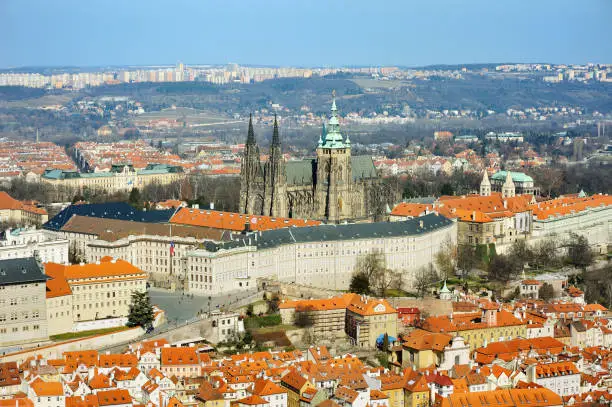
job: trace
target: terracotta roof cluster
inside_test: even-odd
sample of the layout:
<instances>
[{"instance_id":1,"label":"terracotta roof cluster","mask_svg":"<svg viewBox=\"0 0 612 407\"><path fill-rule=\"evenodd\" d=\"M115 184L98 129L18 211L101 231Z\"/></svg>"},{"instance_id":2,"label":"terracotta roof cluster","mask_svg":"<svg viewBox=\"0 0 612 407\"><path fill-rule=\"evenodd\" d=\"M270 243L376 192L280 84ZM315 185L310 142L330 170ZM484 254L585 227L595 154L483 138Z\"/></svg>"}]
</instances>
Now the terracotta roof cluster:
<instances>
[{"instance_id":1,"label":"terracotta roof cluster","mask_svg":"<svg viewBox=\"0 0 612 407\"><path fill-rule=\"evenodd\" d=\"M526 354L530 352L535 352L539 354L545 354L549 353L554 354L559 353L564 350L565 344L554 338L550 337L538 337L540 338L524 339L519 338L501 342L493 342L484 347L479 348L474 351L475 360L481 363L490 363L496 359L500 359L508 361L512 360L522 354Z\"/></svg>"},{"instance_id":2,"label":"terracotta roof cluster","mask_svg":"<svg viewBox=\"0 0 612 407\"><path fill-rule=\"evenodd\" d=\"M398 204L392 211L390 215L406 217L412 217L421 216L429 212L436 212L448 218L456 218L462 221L470 222L483 223L491 222L498 218L502 218L511 217L515 214L530 211L530 205L534 196L525 194L507 198L503 198L501 193L495 192L489 196L471 195L456 197L458 196L445 196L441 197L434 203L430 205L426 205L415 203L404 203Z\"/></svg>"},{"instance_id":3,"label":"terracotta roof cluster","mask_svg":"<svg viewBox=\"0 0 612 407\"><path fill-rule=\"evenodd\" d=\"M76 166L72 160L68 157L64 148L51 142L17 141L2 141L0 144L0 176L14 176L25 175L31 172L40 176L47 169L76 170Z\"/></svg>"},{"instance_id":4,"label":"terracotta roof cluster","mask_svg":"<svg viewBox=\"0 0 612 407\"><path fill-rule=\"evenodd\" d=\"M182 208L171 218L170 222L174 224L195 226L234 231L243 231L246 229L253 231L260 231L277 229L289 227L295 227L316 226L321 224L321 221L255 215L251 215L202 209Z\"/></svg>"},{"instance_id":5,"label":"terracotta roof cluster","mask_svg":"<svg viewBox=\"0 0 612 407\"><path fill-rule=\"evenodd\" d=\"M533 214L538 220L544 220L575 215L586 210L598 208L603 208L612 205L612 196L606 194L587 197L570 196L539 202L530 206Z\"/></svg>"}]
</instances>

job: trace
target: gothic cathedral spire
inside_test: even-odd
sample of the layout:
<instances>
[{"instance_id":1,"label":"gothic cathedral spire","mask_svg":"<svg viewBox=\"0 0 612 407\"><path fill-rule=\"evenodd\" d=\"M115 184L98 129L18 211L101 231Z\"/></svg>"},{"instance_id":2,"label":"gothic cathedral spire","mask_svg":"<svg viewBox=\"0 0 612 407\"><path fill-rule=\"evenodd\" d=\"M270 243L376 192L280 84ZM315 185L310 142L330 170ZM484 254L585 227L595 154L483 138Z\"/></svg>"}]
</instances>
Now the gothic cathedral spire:
<instances>
[{"instance_id":1,"label":"gothic cathedral spire","mask_svg":"<svg viewBox=\"0 0 612 407\"><path fill-rule=\"evenodd\" d=\"M278 127L277 118L275 114L274 121L273 133L272 142L272 146L280 146L279 130Z\"/></svg>"},{"instance_id":2,"label":"gothic cathedral spire","mask_svg":"<svg viewBox=\"0 0 612 407\"><path fill-rule=\"evenodd\" d=\"M251 115L250 113L248 130L247 143L245 144L250 145L254 145L256 144L253 126L252 119L252 114Z\"/></svg>"}]
</instances>

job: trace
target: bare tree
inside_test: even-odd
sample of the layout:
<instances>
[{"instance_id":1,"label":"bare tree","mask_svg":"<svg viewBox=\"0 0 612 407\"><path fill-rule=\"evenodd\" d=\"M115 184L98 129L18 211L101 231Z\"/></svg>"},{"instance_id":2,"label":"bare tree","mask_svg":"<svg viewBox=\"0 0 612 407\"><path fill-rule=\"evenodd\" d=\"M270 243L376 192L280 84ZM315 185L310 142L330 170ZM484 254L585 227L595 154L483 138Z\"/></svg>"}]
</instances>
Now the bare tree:
<instances>
[{"instance_id":1,"label":"bare tree","mask_svg":"<svg viewBox=\"0 0 612 407\"><path fill-rule=\"evenodd\" d=\"M453 245L450 239L447 238L443 244L441 250L436 253L435 258L435 262L438 269L440 273L440 278L447 279L454 274L457 262L457 249L456 245Z\"/></svg>"},{"instance_id":2,"label":"bare tree","mask_svg":"<svg viewBox=\"0 0 612 407\"><path fill-rule=\"evenodd\" d=\"M436 272L434 267L430 264L429 266L423 266L417 270L415 274L414 283L414 287L416 290L419 297L423 297L426 292L430 286L440 280Z\"/></svg>"}]
</instances>

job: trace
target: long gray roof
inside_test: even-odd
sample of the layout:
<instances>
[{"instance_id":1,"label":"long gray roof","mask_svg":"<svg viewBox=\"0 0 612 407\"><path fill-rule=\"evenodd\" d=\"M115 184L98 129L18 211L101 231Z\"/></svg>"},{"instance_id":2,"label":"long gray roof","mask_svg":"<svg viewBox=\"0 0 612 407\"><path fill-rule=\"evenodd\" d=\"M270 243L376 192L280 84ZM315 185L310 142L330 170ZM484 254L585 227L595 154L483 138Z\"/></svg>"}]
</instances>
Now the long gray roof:
<instances>
[{"instance_id":1,"label":"long gray roof","mask_svg":"<svg viewBox=\"0 0 612 407\"><path fill-rule=\"evenodd\" d=\"M29 257L25 258L21 258L0 260L0 285L19 284L42 282L46 282L48 277L44 274L42 267L38 261L33 257Z\"/></svg>"},{"instance_id":2,"label":"long gray roof","mask_svg":"<svg viewBox=\"0 0 612 407\"><path fill-rule=\"evenodd\" d=\"M395 222L385 222L331 225L324 225L308 227L292 227L266 231L248 236L241 237L230 242L216 244L211 242L204 245L205 250L213 252L223 249L230 249L239 247L254 246L258 249L267 249L287 244L347 240L383 238L425 234L449 226L453 221L436 213L432 213L424 216L403 221Z\"/></svg>"}]
</instances>

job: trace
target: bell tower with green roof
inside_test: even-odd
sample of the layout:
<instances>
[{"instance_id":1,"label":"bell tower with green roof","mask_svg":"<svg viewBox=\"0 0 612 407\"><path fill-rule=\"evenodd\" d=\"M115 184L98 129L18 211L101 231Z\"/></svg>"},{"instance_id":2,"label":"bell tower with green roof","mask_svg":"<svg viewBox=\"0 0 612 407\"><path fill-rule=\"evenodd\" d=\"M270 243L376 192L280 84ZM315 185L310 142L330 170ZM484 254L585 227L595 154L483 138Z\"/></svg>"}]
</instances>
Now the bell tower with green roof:
<instances>
[{"instance_id":1,"label":"bell tower with green roof","mask_svg":"<svg viewBox=\"0 0 612 407\"><path fill-rule=\"evenodd\" d=\"M319 215L335 223L343 219L351 218L351 189L352 177L350 140L341 134L334 90L332 97L331 115L322 133L316 150L317 158L317 173L316 196L321 211Z\"/></svg>"}]
</instances>

